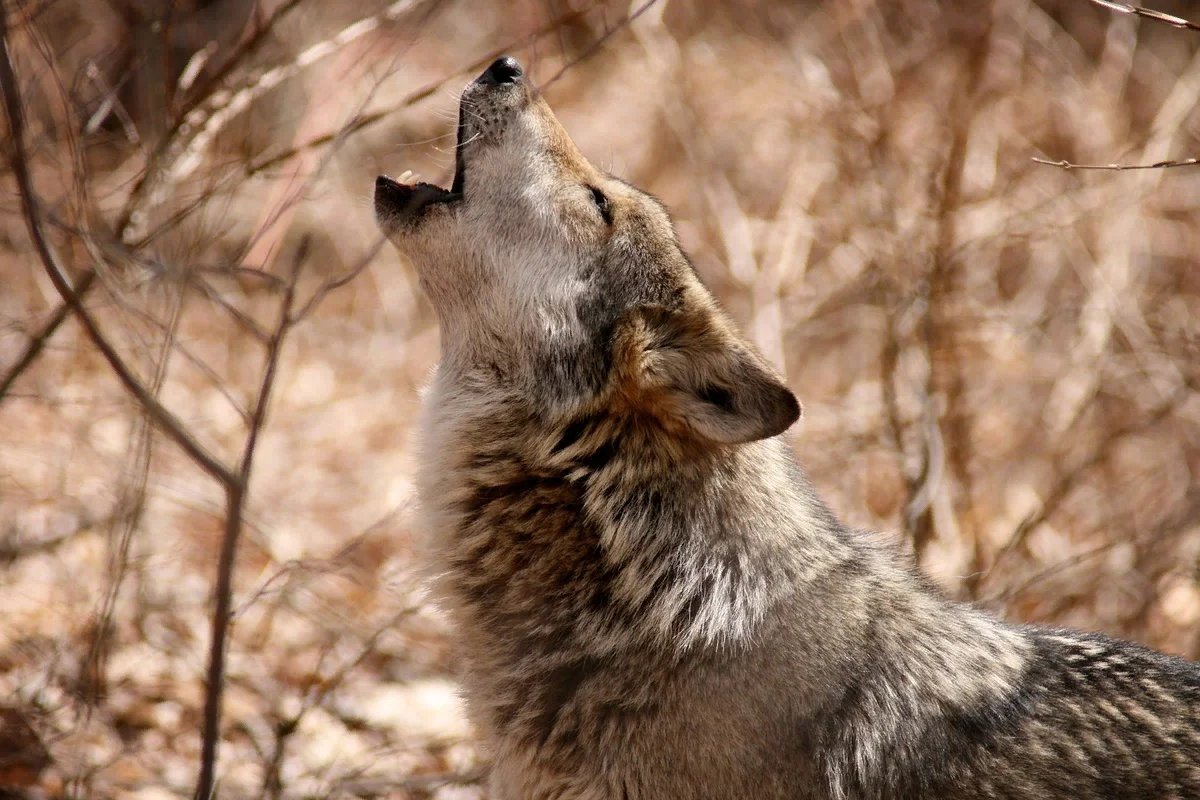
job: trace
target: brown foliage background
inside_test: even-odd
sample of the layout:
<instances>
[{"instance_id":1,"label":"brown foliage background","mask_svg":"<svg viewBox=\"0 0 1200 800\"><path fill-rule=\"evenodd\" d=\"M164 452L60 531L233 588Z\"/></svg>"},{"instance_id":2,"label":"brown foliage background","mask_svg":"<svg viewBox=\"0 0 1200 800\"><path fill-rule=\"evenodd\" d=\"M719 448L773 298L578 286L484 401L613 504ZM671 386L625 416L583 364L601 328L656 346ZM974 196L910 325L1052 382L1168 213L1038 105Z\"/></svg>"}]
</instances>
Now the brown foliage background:
<instances>
[{"instance_id":1,"label":"brown foliage background","mask_svg":"<svg viewBox=\"0 0 1200 800\"><path fill-rule=\"evenodd\" d=\"M148 388L202 446L232 465L243 450L284 294L294 287L293 311L250 478L234 586L219 773L223 797L478 797L478 757L454 695L445 622L420 599L411 531L412 423L421 385L437 359L437 332L410 267L380 243L369 203L375 174L412 169L429 180L449 180L456 90L500 51L520 57L592 160L656 193L670 206L700 273L806 404L793 442L824 495L849 522L901 536L947 591L1014 619L1092 628L1200 657L1200 433L1196 359L1200 324L1200 167L1130 171L1070 171L1030 160L1140 164L1200 155L1200 34L1108 12L1085 0L685 3L272 0L4 0L26 116L28 161L52 240L103 331ZM216 562L227 514L222 488L150 424L73 318L53 325L61 302L31 248L11 172L12 136L4 133L0 208L0 785L24 797L189 797L195 784Z\"/></svg>"}]
</instances>

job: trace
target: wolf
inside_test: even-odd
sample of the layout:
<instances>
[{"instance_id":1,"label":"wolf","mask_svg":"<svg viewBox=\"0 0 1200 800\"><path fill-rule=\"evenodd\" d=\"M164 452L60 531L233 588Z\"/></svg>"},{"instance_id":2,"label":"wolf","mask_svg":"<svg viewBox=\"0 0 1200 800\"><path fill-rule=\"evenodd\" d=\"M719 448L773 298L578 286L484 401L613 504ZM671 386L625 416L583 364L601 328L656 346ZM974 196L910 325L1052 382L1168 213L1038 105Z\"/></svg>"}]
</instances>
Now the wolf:
<instances>
[{"instance_id":1,"label":"wolf","mask_svg":"<svg viewBox=\"0 0 1200 800\"><path fill-rule=\"evenodd\" d=\"M1009 624L941 596L896 548L842 525L816 495L781 436L802 414L797 398L715 304L682 250L666 210L655 198L594 167L583 157L515 60L501 57L466 88L460 102L454 180L449 188L377 178L374 199L377 222L413 265L439 319L442 357L423 403L418 487L440 599L455 624L466 706L493 758L489 793L498 800L891 800L996 800L1200 798L1200 668L1189 662L1096 634Z\"/></svg>"}]
</instances>

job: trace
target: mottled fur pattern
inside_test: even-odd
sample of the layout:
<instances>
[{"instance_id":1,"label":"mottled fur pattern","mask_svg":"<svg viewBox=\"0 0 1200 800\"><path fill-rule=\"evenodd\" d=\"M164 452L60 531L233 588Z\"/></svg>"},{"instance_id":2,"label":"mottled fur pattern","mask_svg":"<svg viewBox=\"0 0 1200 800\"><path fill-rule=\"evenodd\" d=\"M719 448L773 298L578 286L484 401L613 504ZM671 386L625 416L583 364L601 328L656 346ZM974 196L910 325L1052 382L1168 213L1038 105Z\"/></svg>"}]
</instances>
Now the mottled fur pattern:
<instances>
[{"instance_id":1,"label":"mottled fur pattern","mask_svg":"<svg viewBox=\"0 0 1200 800\"><path fill-rule=\"evenodd\" d=\"M669 218L656 200L590 166L513 63L501 62L463 92L455 187L407 186L380 178L376 214L392 241L413 260L441 322L443 359L425 399L420 490L441 598L457 625L467 707L495 758L490 790L496 800L919 798L1200 798L1200 670L1190 663L1096 635L1008 625L942 597L890 547L840 524L814 493L778 435L800 415L795 398L715 306L677 244Z\"/></svg>"}]
</instances>

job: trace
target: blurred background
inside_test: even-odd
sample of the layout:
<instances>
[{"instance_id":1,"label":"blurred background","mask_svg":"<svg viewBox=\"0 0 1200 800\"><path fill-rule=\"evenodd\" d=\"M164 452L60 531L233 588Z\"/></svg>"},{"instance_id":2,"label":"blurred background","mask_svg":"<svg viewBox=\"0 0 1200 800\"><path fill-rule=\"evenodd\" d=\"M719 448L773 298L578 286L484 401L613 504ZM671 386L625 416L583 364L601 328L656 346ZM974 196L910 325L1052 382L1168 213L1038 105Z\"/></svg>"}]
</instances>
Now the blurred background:
<instances>
[{"instance_id":1,"label":"blurred background","mask_svg":"<svg viewBox=\"0 0 1200 800\"><path fill-rule=\"evenodd\" d=\"M33 249L13 172L11 130L0 136L0 708L0 796L187 798L195 786L218 556L229 527L230 485L242 486L218 775L222 797L480 797L481 760L455 695L446 623L421 597L413 531L411 422L438 352L437 329L409 266L381 244L370 207L374 175L412 170L432 183L450 180L457 91L500 52L524 62L586 156L664 199L703 278L803 400L806 415L789 435L821 492L848 522L897 538L951 595L976 602L1008 618L1093 629L1200 657L1200 361L1200 166L1123 171L1069 169L1033 161L1142 165L1200 155L1200 34L1109 11L1088 0L843 0L765 3L409 0L3 0L24 112L24 151L45 232L103 339L177 431L163 436L62 301ZM235 483L197 464L196 451L212 457ZM1158 10L1187 14L1191 4L1162 1Z\"/></svg>"}]
</instances>

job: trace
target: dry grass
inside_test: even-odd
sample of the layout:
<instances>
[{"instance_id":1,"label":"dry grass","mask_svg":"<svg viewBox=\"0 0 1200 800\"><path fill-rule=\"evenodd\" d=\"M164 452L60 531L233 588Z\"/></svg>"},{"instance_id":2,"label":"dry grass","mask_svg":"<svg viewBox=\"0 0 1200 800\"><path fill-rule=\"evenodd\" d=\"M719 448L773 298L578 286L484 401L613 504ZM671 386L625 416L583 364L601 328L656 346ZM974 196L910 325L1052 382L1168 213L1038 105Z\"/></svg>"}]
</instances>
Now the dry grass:
<instances>
[{"instance_id":1,"label":"dry grass","mask_svg":"<svg viewBox=\"0 0 1200 800\"><path fill-rule=\"evenodd\" d=\"M101 330L155 400L221 464L238 465L251 430L260 428L237 553L218 778L222 797L476 797L479 761L455 698L444 621L418 596L412 538L410 421L437 351L437 334L409 267L379 244L369 205L373 175L410 169L437 181L449 176L456 88L499 50L523 59L589 157L664 198L703 277L791 383L807 409L794 443L822 491L850 522L905 537L945 589L1010 617L1100 630L1200 656L1200 408L1196 390L1200 311L1200 170L1069 171L1033 161L1135 165L1200 157L1200 35L1077 0L774 2L754 6L668 3L363 1L239 0L170 3L4 0L26 112L28 160L51 240ZM32 249L8 164L13 142L5 133L0 188L0 679L0 785L27 797L174 797L193 793L199 760L214 581L227 521L227 489L152 425L71 314L54 315L61 303ZM292 314L263 424L253 415L290 274L299 265Z\"/></svg>"}]
</instances>

